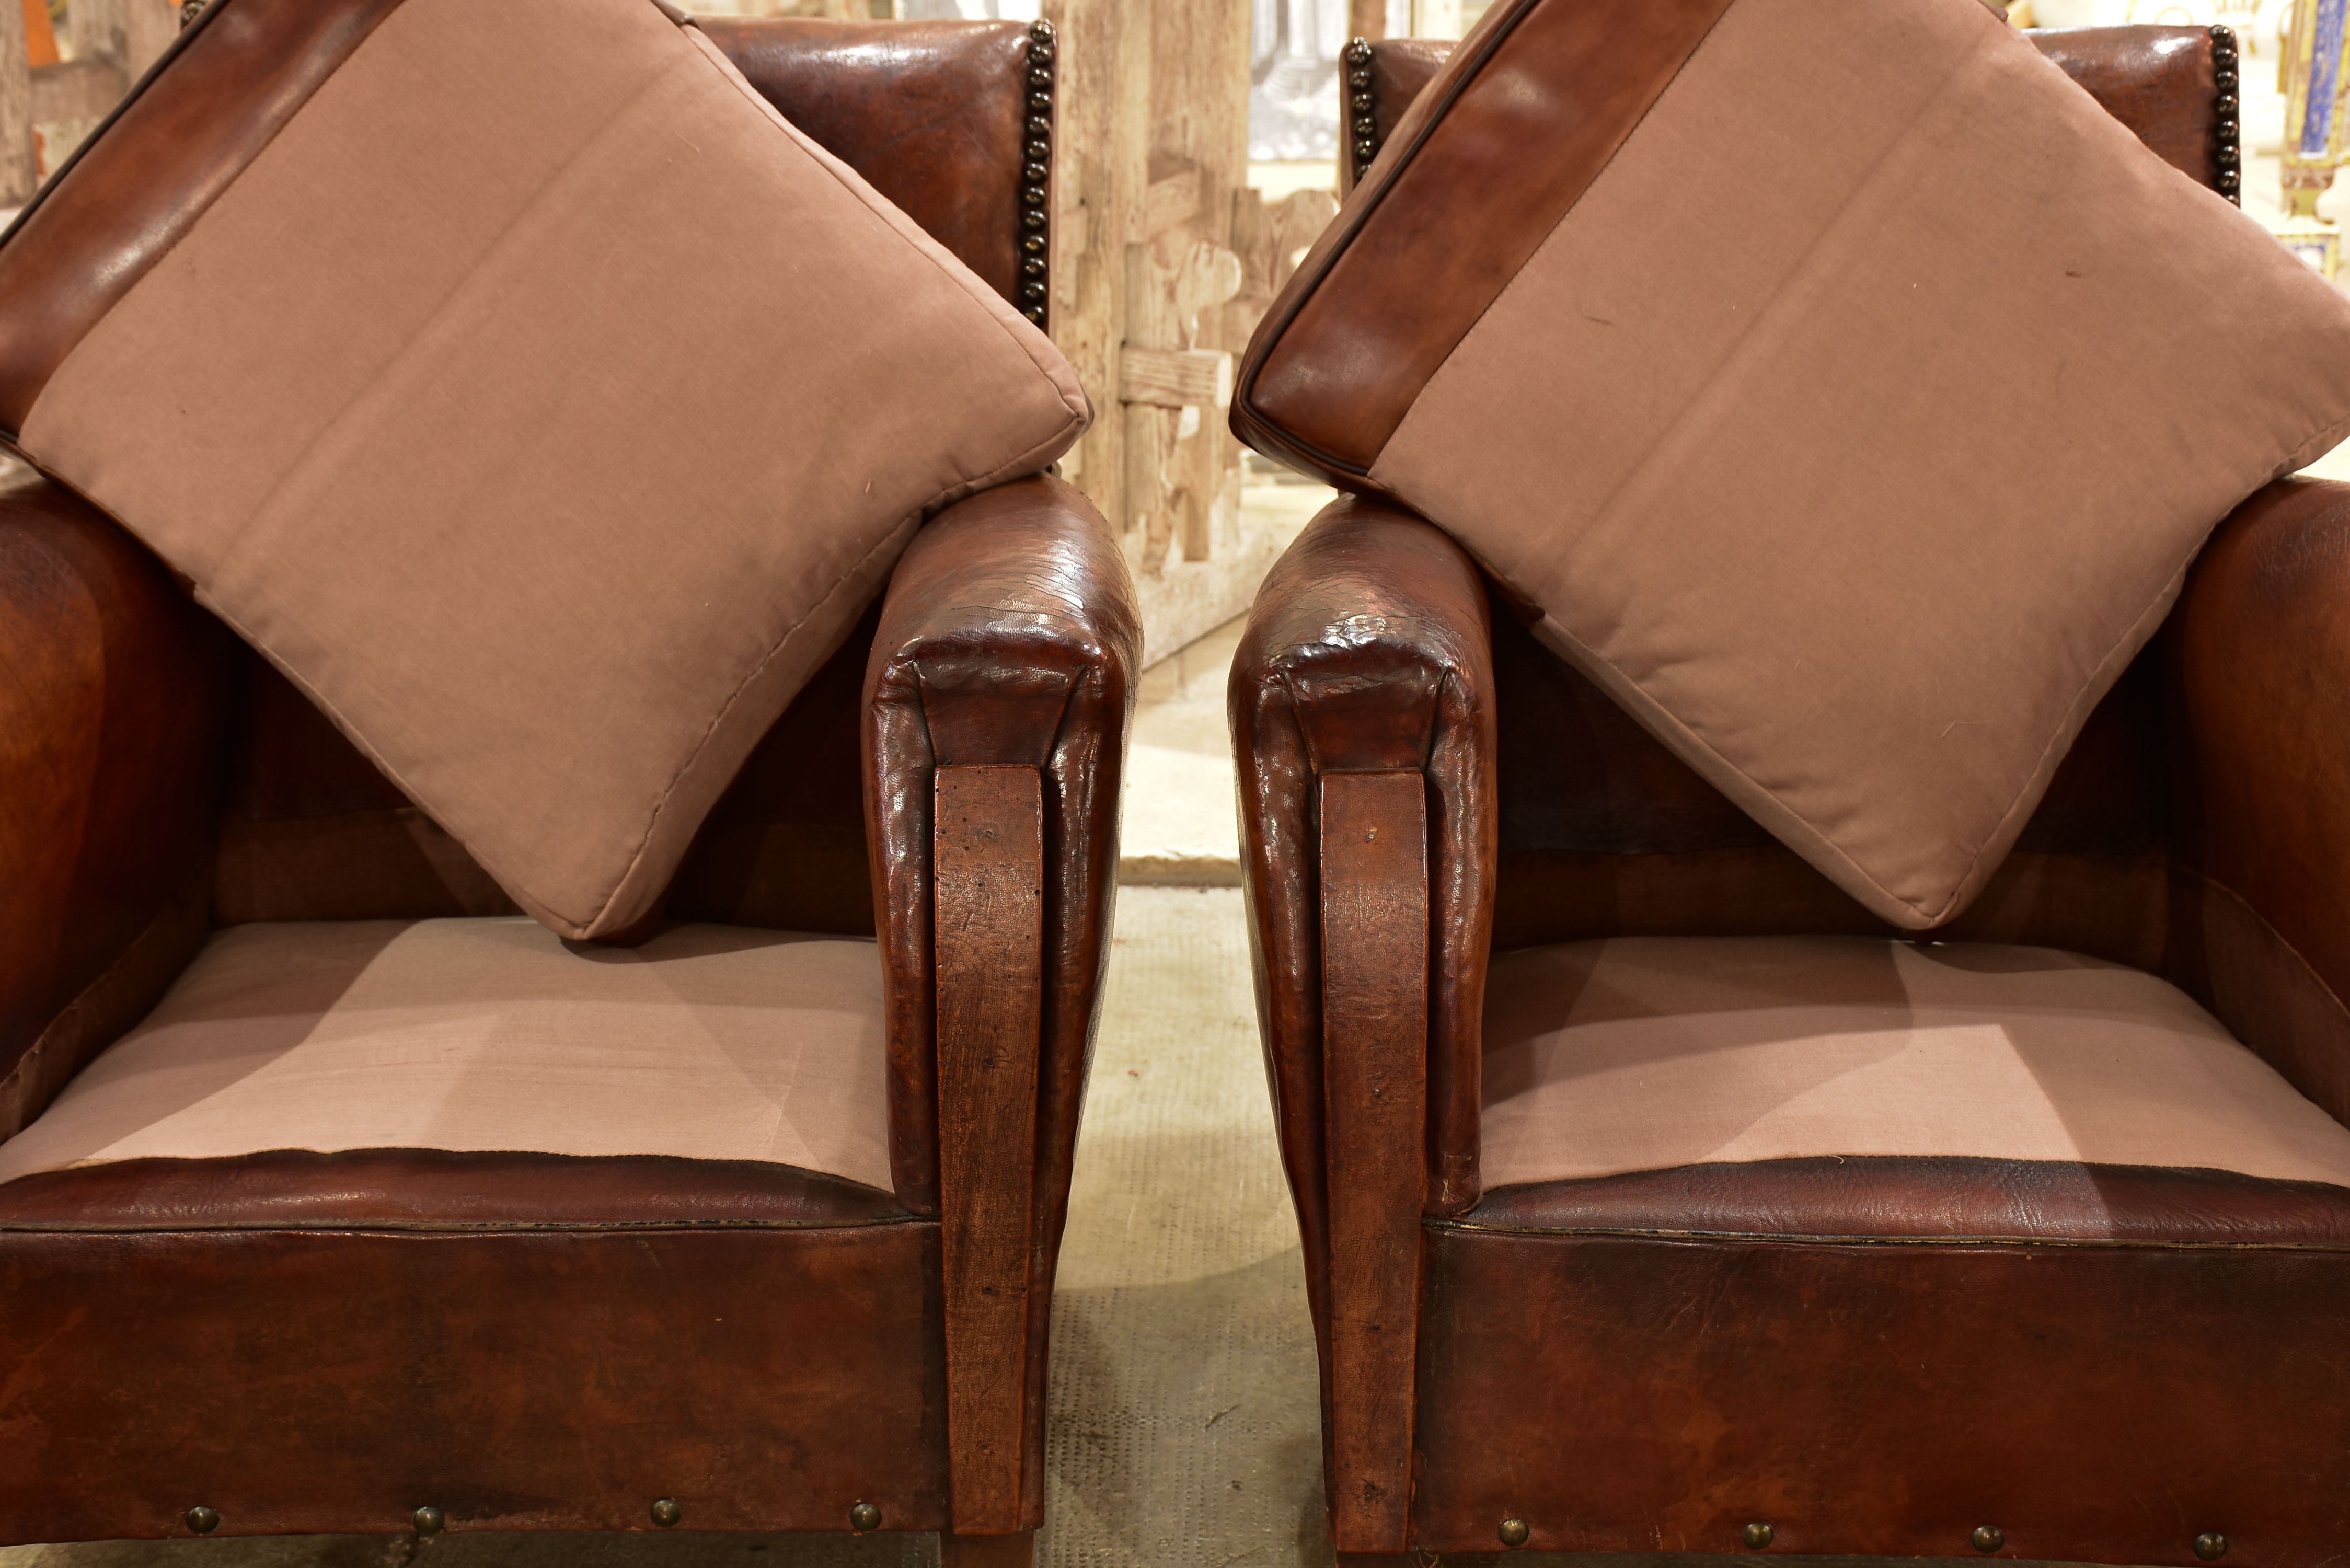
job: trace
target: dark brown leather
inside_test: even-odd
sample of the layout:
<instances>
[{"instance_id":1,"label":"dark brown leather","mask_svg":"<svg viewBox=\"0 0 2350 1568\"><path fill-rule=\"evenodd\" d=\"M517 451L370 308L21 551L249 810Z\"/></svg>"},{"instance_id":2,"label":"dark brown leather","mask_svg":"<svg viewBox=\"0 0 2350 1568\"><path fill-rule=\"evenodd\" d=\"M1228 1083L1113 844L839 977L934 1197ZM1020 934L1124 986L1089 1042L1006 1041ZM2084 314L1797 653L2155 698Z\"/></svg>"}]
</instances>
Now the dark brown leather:
<instances>
[{"instance_id":1,"label":"dark brown leather","mask_svg":"<svg viewBox=\"0 0 2350 1568\"><path fill-rule=\"evenodd\" d=\"M796 17L750 20L705 16L696 22L761 93L799 129L850 166L1004 297L1020 306L1022 282L1043 283L1044 264L1024 274L1019 245L1024 163L1049 167L1050 136L1036 139L1045 156L1025 157L1028 29L1021 23L978 21L868 22Z\"/></svg>"},{"instance_id":2,"label":"dark brown leather","mask_svg":"<svg viewBox=\"0 0 2350 1568\"><path fill-rule=\"evenodd\" d=\"M2219 1170L1946 1157L1846 1157L1692 1165L1601 1178L1515 1186L1494 1190L1458 1223L1482 1230L1711 1237L1736 1236L1868 1241L1882 1239L2012 1240L2350 1249L2350 1189L2316 1182L2269 1180Z\"/></svg>"},{"instance_id":3,"label":"dark brown leather","mask_svg":"<svg viewBox=\"0 0 2350 1568\"><path fill-rule=\"evenodd\" d=\"M2198 26L2141 25L2026 32L2041 50L2166 161L2202 183L2219 189L2220 176L2216 76L2210 29Z\"/></svg>"},{"instance_id":4,"label":"dark brown leather","mask_svg":"<svg viewBox=\"0 0 2350 1568\"><path fill-rule=\"evenodd\" d=\"M0 1229L143 1231L203 1229L377 1228L459 1231L482 1227L681 1225L838 1226L878 1223L909 1218L889 1195L838 1177L767 1162L703 1160L659 1156L572 1157L549 1154L393 1148L335 1152L276 1150L233 1158L126 1160L42 1173L0 1184Z\"/></svg>"},{"instance_id":5,"label":"dark brown leather","mask_svg":"<svg viewBox=\"0 0 2350 1568\"><path fill-rule=\"evenodd\" d=\"M0 1539L11 1542L188 1535L188 1509L216 1509L220 1533L406 1533L420 1505L443 1510L449 1529L646 1531L655 1499L677 1500L685 1530L846 1532L857 1502L877 1504L886 1531L935 1531L947 1521L936 1225L904 1220L859 1226L538 1225L500 1230L155 1230L108 1232L15 1226L0 1236Z\"/></svg>"},{"instance_id":6,"label":"dark brown leather","mask_svg":"<svg viewBox=\"0 0 2350 1568\"><path fill-rule=\"evenodd\" d=\"M1412 109L1334 225L1316 242L1258 327L1242 363L1231 415L1234 432L1249 444L1345 486L1366 474L1424 384L1595 178L1726 8L1731 0L1587 0L1580 5L1511 0L1492 9Z\"/></svg>"},{"instance_id":7,"label":"dark brown leather","mask_svg":"<svg viewBox=\"0 0 2350 1568\"><path fill-rule=\"evenodd\" d=\"M1107 955L1124 748L1140 656L1140 618L1121 550L1083 494L1058 478L1037 476L995 487L946 509L918 534L892 576L865 678L866 801L889 1023L892 1183L899 1202L920 1213L939 1211L935 954L931 925L935 772L943 766L1011 764L1041 770L1044 832L1043 977L1031 1237L1029 1377L1023 1497L1043 1498L1045 1334L1092 1028Z\"/></svg>"},{"instance_id":8,"label":"dark brown leather","mask_svg":"<svg viewBox=\"0 0 2350 1568\"><path fill-rule=\"evenodd\" d=\"M1309 1281L1318 1297L1326 1241L1316 783L1325 774L1408 768L1424 771L1429 782L1431 955L1429 1013L1430 1201L1433 1212L1458 1213L1474 1203L1483 989L1491 931L1495 821L1493 681L1486 597L1474 566L1439 529L1381 502L1345 497L1317 515L1276 565L1260 591L1230 674L1229 708L1241 788L1242 839L1258 993L1284 1154L1305 1241Z\"/></svg>"},{"instance_id":9,"label":"dark brown leather","mask_svg":"<svg viewBox=\"0 0 2350 1568\"><path fill-rule=\"evenodd\" d=\"M2220 1016L2313 1098L2340 1116L2350 1110L2350 1040L2314 1002L2293 1007L2274 987L2300 968L2335 1001L2350 994L2350 752L2341 743L2350 723L2350 485L2290 479L2267 486L2220 524L2199 559L2164 633L2171 687L2179 867L2217 892L2195 898L2174 939L2174 968L2197 985Z\"/></svg>"},{"instance_id":10,"label":"dark brown leather","mask_svg":"<svg viewBox=\"0 0 2350 1568\"><path fill-rule=\"evenodd\" d=\"M400 0L215 0L0 239L0 431L17 432L52 373L82 338L178 240Z\"/></svg>"},{"instance_id":11,"label":"dark brown leather","mask_svg":"<svg viewBox=\"0 0 2350 1568\"><path fill-rule=\"evenodd\" d=\"M0 1076L15 1067L63 1012L113 968L197 880L211 849L225 694L226 639L216 624L187 601L155 558L109 520L59 487L39 481L0 490ZM202 939L201 916L166 928L162 951L110 1005L132 1023ZM74 1063L49 1063L42 1093L15 1098L17 1111L37 1110Z\"/></svg>"},{"instance_id":12,"label":"dark brown leather","mask_svg":"<svg viewBox=\"0 0 2350 1568\"><path fill-rule=\"evenodd\" d=\"M1771 1552L1971 1557L1976 1527L2002 1531L2006 1557L2189 1566L2199 1533L2225 1533L2228 1563L2312 1568L2337 1560L2350 1526L2350 1251L2334 1247L1910 1241L1848 1244L1495 1232L1430 1224L1414 1543L1433 1551L1492 1550L1503 1517L1524 1519L1536 1550L1740 1552L1747 1523L1772 1525Z\"/></svg>"},{"instance_id":13,"label":"dark brown leather","mask_svg":"<svg viewBox=\"0 0 2350 1568\"><path fill-rule=\"evenodd\" d=\"M1065 1192L1091 1019L1106 949L1107 916L1116 866L1118 788L1140 642L1139 612L1123 557L1096 512L1073 485L1043 475L996 487L948 508L921 530L895 571L865 673L866 813L875 844L874 874L890 1022L894 1189L917 1212L934 1212L937 1204L930 876L932 774L941 765L1001 763L1032 765L1045 770L1048 873L1043 1156L1056 1177L1039 1187Z\"/></svg>"}]
</instances>

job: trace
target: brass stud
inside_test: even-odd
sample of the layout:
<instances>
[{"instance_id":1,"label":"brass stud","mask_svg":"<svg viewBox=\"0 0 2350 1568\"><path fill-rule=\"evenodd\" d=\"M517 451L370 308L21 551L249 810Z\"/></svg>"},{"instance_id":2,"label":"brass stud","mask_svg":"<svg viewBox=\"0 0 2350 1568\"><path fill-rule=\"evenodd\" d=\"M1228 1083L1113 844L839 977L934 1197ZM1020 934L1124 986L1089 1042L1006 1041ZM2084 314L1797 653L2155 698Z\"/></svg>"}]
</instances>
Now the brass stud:
<instances>
[{"instance_id":1,"label":"brass stud","mask_svg":"<svg viewBox=\"0 0 2350 1568\"><path fill-rule=\"evenodd\" d=\"M445 1526L445 1517L442 1510L436 1506L425 1505L415 1509L412 1515L413 1529L419 1536L427 1536L440 1533Z\"/></svg>"},{"instance_id":2,"label":"brass stud","mask_svg":"<svg viewBox=\"0 0 2350 1568\"><path fill-rule=\"evenodd\" d=\"M881 1512L878 1506L868 1501L859 1501L849 1510L849 1521L852 1531L861 1534L879 1529L882 1520Z\"/></svg>"},{"instance_id":3,"label":"brass stud","mask_svg":"<svg viewBox=\"0 0 2350 1568\"><path fill-rule=\"evenodd\" d=\"M681 1521L682 1514L681 1507L676 1500L663 1497L653 1503L650 1511L652 1521L658 1526L664 1529L672 1528Z\"/></svg>"},{"instance_id":4,"label":"brass stud","mask_svg":"<svg viewBox=\"0 0 2350 1568\"><path fill-rule=\"evenodd\" d=\"M1985 1524L1976 1527L1970 1536L1971 1544L1977 1552L1987 1554L1998 1552L2005 1544L2003 1531L1997 1526Z\"/></svg>"},{"instance_id":5,"label":"brass stud","mask_svg":"<svg viewBox=\"0 0 2350 1568\"><path fill-rule=\"evenodd\" d=\"M2193 1551L2198 1558L2206 1562L2217 1561L2227 1552L2229 1545L2227 1537L2220 1532L2207 1532L2198 1535L2193 1544Z\"/></svg>"},{"instance_id":6,"label":"brass stud","mask_svg":"<svg viewBox=\"0 0 2350 1568\"><path fill-rule=\"evenodd\" d=\"M1775 1538L1775 1529L1770 1522L1758 1521L1745 1525L1742 1532L1742 1542L1750 1549L1758 1551L1769 1547Z\"/></svg>"},{"instance_id":7,"label":"brass stud","mask_svg":"<svg viewBox=\"0 0 2350 1568\"><path fill-rule=\"evenodd\" d=\"M210 1534L217 1529L221 1522L221 1517L217 1511L203 1504L190 1508L185 1516L185 1522L191 1531L198 1534Z\"/></svg>"},{"instance_id":8,"label":"brass stud","mask_svg":"<svg viewBox=\"0 0 2350 1568\"><path fill-rule=\"evenodd\" d=\"M1499 1539L1504 1546L1514 1548L1524 1545L1530 1538L1530 1527L1525 1521L1513 1517L1506 1517L1500 1521L1497 1532Z\"/></svg>"}]
</instances>

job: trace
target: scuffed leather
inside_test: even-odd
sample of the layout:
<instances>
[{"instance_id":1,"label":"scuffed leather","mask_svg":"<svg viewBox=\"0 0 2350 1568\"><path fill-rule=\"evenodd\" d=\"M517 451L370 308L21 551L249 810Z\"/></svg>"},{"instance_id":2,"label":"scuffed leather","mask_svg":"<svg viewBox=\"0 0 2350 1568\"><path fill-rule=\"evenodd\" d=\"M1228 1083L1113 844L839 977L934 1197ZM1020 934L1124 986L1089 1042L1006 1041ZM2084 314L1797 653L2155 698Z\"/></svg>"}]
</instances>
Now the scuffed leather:
<instances>
[{"instance_id":1,"label":"scuffed leather","mask_svg":"<svg viewBox=\"0 0 2350 1568\"><path fill-rule=\"evenodd\" d=\"M1017 22L919 20L866 22L812 17L739 18L702 17L696 24L785 119L855 170L1005 298L1019 305L1019 218L1027 107L1027 27Z\"/></svg>"},{"instance_id":2,"label":"scuffed leather","mask_svg":"<svg viewBox=\"0 0 2350 1568\"><path fill-rule=\"evenodd\" d=\"M225 717L227 639L221 628L177 590L161 564L107 518L57 485L36 481L0 490L0 1075L14 1068L57 1016L111 970L151 928L167 933L170 950L147 956L133 984L110 988L115 1019L97 1021L77 1036L94 1051L145 1012L204 932L200 901L184 922L168 918L203 877L220 794L220 738ZM47 1063L38 1095L10 1096L19 1112L34 1115L77 1063Z\"/></svg>"},{"instance_id":3,"label":"scuffed leather","mask_svg":"<svg viewBox=\"0 0 2350 1568\"><path fill-rule=\"evenodd\" d=\"M253 161L317 89L399 4L400 0L214 0L67 168L31 204L0 245L0 429L16 433L57 367Z\"/></svg>"},{"instance_id":4,"label":"scuffed leather","mask_svg":"<svg viewBox=\"0 0 2350 1568\"><path fill-rule=\"evenodd\" d=\"M1417 103L1260 322L1240 366L1230 420L1240 440L1347 489L1360 483L1426 383L1606 165L1730 4L1730 0L1590 0L1565 5L1513 0L1494 5Z\"/></svg>"},{"instance_id":5,"label":"scuffed leather","mask_svg":"<svg viewBox=\"0 0 2350 1568\"><path fill-rule=\"evenodd\" d=\"M2160 157L2202 184L2213 185L2220 170L2215 160L2216 85L2210 30L2201 26L2137 25L2029 31L2024 36Z\"/></svg>"},{"instance_id":6,"label":"scuffed leather","mask_svg":"<svg viewBox=\"0 0 2350 1568\"><path fill-rule=\"evenodd\" d=\"M1038 1192L1053 1211L1042 1234L1057 1236L1103 965L1115 882L1119 781L1140 653L1140 618L1123 557L1093 508L1071 484L1040 475L988 490L944 511L919 533L894 573L866 670L863 730L867 827L876 849L873 875L889 1030L892 1166L898 1199L917 1213L937 1212L935 1044L931 879L932 774L941 765L1001 763L1033 765L1044 771L1046 844L1045 975Z\"/></svg>"},{"instance_id":7,"label":"scuffed leather","mask_svg":"<svg viewBox=\"0 0 2350 1568\"><path fill-rule=\"evenodd\" d=\"M2195 566L2163 635L2170 689L2177 815L2174 850L2186 898L2172 930L2172 969L2241 1038L2336 1117L2350 1116L2350 1032L2342 1031L2341 998L2350 997L2350 484L2285 479L2259 491L2218 528ZM2284 995L2286 975L2299 967L2334 1002L2332 1008Z\"/></svg>"},{"instance_id":8,"label":"scuffed leather","mask_svg":"<svg viewBox=\"0 0 2350 1568\"><path fill-rule=\"evenodd\" d=\"M451 1530L650 1531L653 1500L679 1499L685 1530L845 1532L857 1501L876 1503L890 1531L933 1531L946 1524L945 1389L936 1223L902 1221L847 1226L646 1224L307 1228L0 1229L0 1375L9 1389L8 1464L0 1468L0 1542L189 1537L185 1511L197 1503L218 1510L221 1537L331 1532L407 1537L419 1505L440 1507Z\"/></svg>"},{"instance_id":9,"label":"scuffed leather","mask_svg":"<svg viewBox=\"0 0 2350 1568\"><path fill-rule=\"evenodd\" d=\"M1022 1497L1042 1509L1049 1309L1101 982L1109 950L1122 768L1141 649L1140 616L1123 556L1107 526L1075 486L1041 474L987 490L942 512L918 534L894 573L866 670L864 716L865 801L888 1023L891 1162L897 1200L919 1214L940 1212L931 840L936 769L964 764L1017 764L1041 771L1045 861L1036 1146L1006 1156L1035 1158Z\"/></svg>"},{"instance_id":10,"label":"scuffed leather","mask_svg":"<svg viewBox=\"0 0 2350 1568\"><path fill-rule=\"evenodd\" d=\"M2308 1246L2350 1250L2350 1190L2320 1182L2265 1179L2221 1170L1956 1157L1844 1156L1701 1164L1584 1179L1536 1183L1494 1189L1459 1223L1480 1230L1835 1240L1863 1242L1886 1238L2150 1243L2169 1246Z\"/></svg>"},{"instance_id":11,"label":"scuffed leather","mask_svg":"<svg viewBox=\"0 0 2350 1568\"><path fill-rule=\"evenodd\" d=\"M1995 1525L2011 1559L2200 1567L2192 1544L2207 1530L2230 1538L2223 1564L2323 1568L2350 1542L2350 1459L2341 1394L2350 1378L2350 1253L2334 1247L1906 1241L1821 1245L1773 1237L1687 1239L1481 1231L1430 1226L1413 1544L1432 1552L1491 1551L1501 1517L1526 1519L1535 1551L1742 1553L1744 1525L1768 1521L1775 1533L1768 1554L1975 1558L1971 1531Z\"/></svg>"},{"instance_id":12,"label":"scuffed leather","mask_svg":"<svg viewBox=\"0 0 2350 1568\"><path fill-rule=\"evenodd\" d=\"M430 1147L325 1151L270 1149L227 1158L142 1158L83 1165L26 1176L0 1185L0 1229L74 1230L269 1229L359 1226L424 1230L533 1225L687 1225L848 1226L908 1219L889 1195L844 1178L771 1162L635 1155L586 1157L525 1152L461 1152Z\"/></svg>"},{"instance_id":13,"label":"scuffed leather","mask_svg":"<svg viewBox=\"0 0 2350 1568\"><path fill-rule=\"evenodd\" d=\"M1429 1063L1429 1203L1431 1213L1458 1214L1476 1202L1483 991L1492 926L1496 832L1495 751L1488 602L1475 566L1439 529L1384 502L1345 496L1317 516L1281 558L1261 588L1230 676L1229 713L1238 768L1243 856L1260 1016L1290 1183L1306 1240L1309 1282L1320 1301L1326 1233L1315 780L1325 773L1419 769L1428 777L1431 927Z\"/></svg>"}]
</instances>

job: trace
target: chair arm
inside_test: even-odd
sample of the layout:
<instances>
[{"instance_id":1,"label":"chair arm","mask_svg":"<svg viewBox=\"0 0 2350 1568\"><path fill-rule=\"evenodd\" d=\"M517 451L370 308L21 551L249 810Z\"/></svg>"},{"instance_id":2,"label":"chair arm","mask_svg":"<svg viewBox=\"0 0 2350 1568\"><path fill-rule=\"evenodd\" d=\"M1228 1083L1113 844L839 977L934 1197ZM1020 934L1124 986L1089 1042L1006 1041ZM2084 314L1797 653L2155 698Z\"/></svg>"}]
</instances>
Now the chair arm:
<instances>
[{"instance_id":1,"label":"chair arm","mask_svg":"<svg viewBox=\"0 0 2350 1568\"><path fill-rule=\"evenodd\" d=\"M919 533L895 571L865 677L866 800L889 1033L892 1167L900 1201L941 1219L946 1282L954 1529L975 1534L1035 1527L1042 1513L1043 1334L1107 936L1116 868L1120 774L1140 641L1139 611L1122 556L1099 517L1074 486L1041 475L993 488L944 511Z\"/></svg>"},{"instance_id":2,"label":"chair arm","mask_svg":"<svg viewBox=\"0 0 2350 1568\"><path fill-rule=\"evenodd\" d=\"M1400 1551L1405 1537L1421 1215L1460 1213L1476 1201L1482 992L1492 927L1496 824L1491 630L1483 583L1466 554L1432 525L1382 502L1347 497L1323 511L1276 564L1259 594L1232 671L1229 695L1257 984L1284 1158L1306 1242L1307 1278L1334 1386L1378 1393L1337 1405L1329 1424L1337 1544L1342 1552Z\"/></svg>"},{"instance_id":3,"label":"chair arm","mask_svg":"<svg viewBox=\"0 0 2350 1568\"><path fill-rule=\"evenodd\" d=\"M219 626L178 591L159 562L113 523L61 488L37 480L0 488L0 1137L11 1135L36 1116L78 1067L147 1011L192 955L208 928L210 865L222 776L220 748L226 704L227 641Z\"/></svg>"},{"instance_id":4,"label":"chair arm","mask_svg":"<svg viewBox=\"0 0 2350 1568\"><path fill-rule=\"evenodd\" d=\"M2172 926L2173 967L2244 1040L2339 1119L2350 1114L2350 484L2287 479L2264 488L2220 525L2191 573L2165 633L2175 759L2175 861L2181 872Z\"/></svg>"}]
</instances>

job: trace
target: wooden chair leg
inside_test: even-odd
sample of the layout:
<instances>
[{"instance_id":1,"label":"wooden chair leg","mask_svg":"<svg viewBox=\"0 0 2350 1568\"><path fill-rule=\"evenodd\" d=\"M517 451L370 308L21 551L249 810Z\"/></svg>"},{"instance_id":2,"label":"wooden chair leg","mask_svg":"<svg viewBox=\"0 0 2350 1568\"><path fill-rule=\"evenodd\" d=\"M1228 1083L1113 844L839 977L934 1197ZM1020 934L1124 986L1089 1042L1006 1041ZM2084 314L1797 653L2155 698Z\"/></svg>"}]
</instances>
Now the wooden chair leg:
<instances>
[{"instance_id":1,"label":"wooden chair leg","mask_svg":"<svg viewBox=\"0 0 2350 1568\"><path fill-rule=\"evenodd\" d=\"M1328 1220L1334 1536L1342 1556L1402 1553L1409 1538L1423 1214L1426 1203L1427 1037L1430 894L1425 778L1414 771L1325 774L1320 794L1320 854Z\"/></svg>"},{"instance_id":2,"label":"wooden chair leg","mask_svg":"<svg viewBox=\"0 0 2350 1568\"><path fill-rule=\"evenodd\" d=\"M943 1561L984 1568L1029 1561L1031 1534L1006 1534L1035 1520L1023 1495L1030 1355L1031 1280L1042 991L1044 847L1041 774L1031 766L955 765L935 773L933 848L938 1113L951 1523L971 1535L944 1537Z\"/></svg>"},{"instance_id":3,"label":"wooden chair leg","mask_svg":"<svg viewBox=\"0 0 2350 1568\"><path fill-rule=\"evenodd\" d=\"M999 1535L962 1535L943 1532L940 1537L941 1568L1033 1568L1035 1551L1035 1531Z\"/></svg>"}]
</instances>

